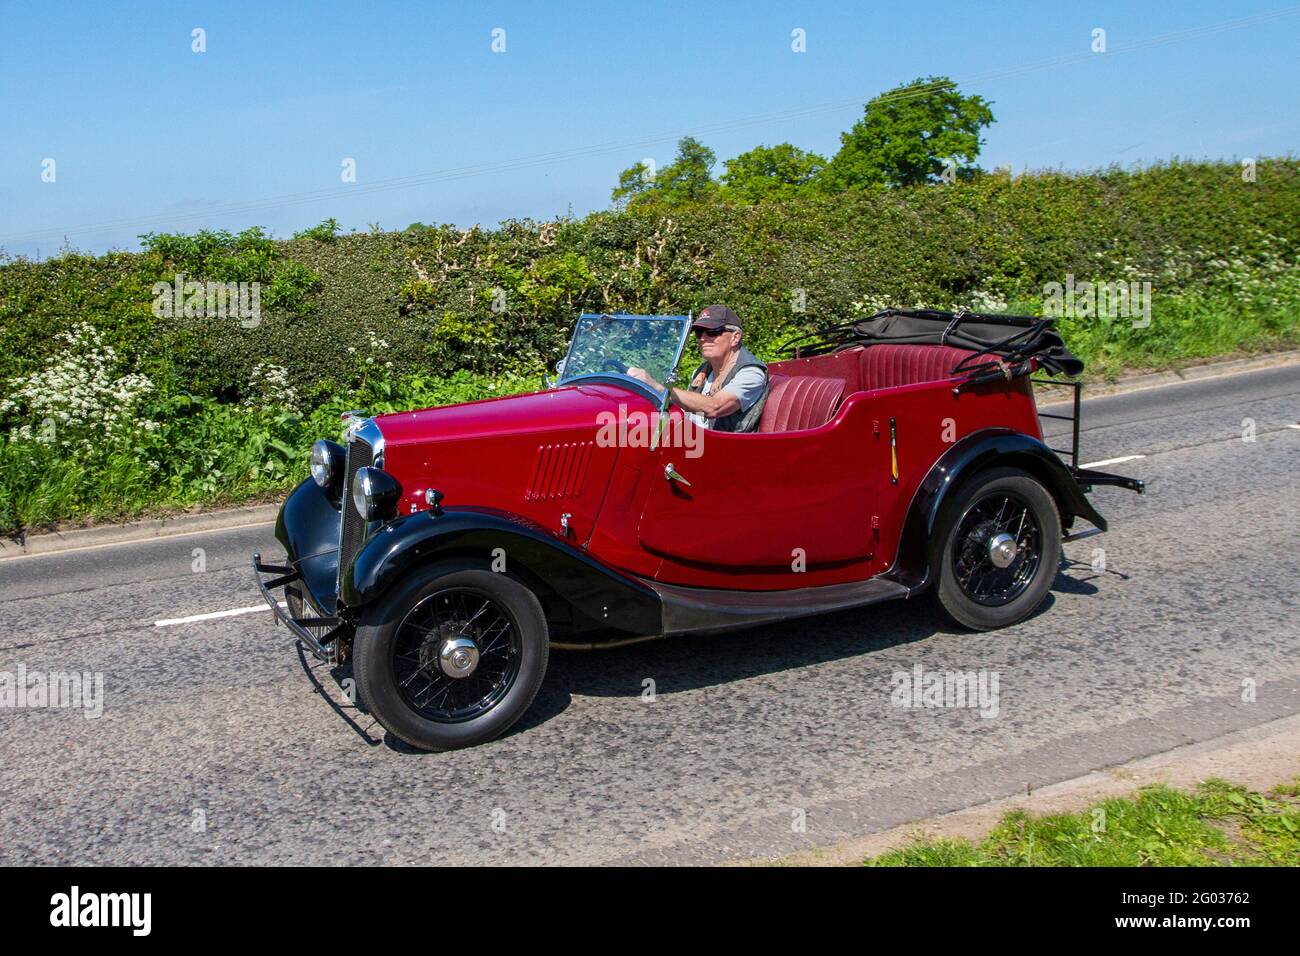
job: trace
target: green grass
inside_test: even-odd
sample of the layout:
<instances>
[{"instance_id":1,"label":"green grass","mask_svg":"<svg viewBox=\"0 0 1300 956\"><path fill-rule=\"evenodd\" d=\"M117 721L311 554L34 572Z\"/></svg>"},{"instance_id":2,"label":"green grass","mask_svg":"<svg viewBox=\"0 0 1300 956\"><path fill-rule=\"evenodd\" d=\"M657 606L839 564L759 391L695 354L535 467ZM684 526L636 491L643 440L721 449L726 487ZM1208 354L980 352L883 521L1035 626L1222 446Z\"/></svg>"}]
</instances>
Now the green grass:
<instances>
[{"instance_id":1,"label":"green grass","mask_svg":"<svg viewBox=\"0 0 1300 956\"><path fill-rule=\"evenodd\" d=\"M1056 321L1068 348L1085 361L1085 381L1108 380L1127 370L1163 370L1218 357L1244 353L1256 353L1300 347L1300 269L1257 274L1232 274L1216 286L1181 295L1153 294L1149 326L1135 327L1133 318L1065 317ZM1028 300L1012 303L1012 311L1035 311L1039 303Z\"/></svg>"},{"instance_id":2,"label":"green grass","mask_svg":"<svg viewBox=\"0 0 1300 956\"><path fill-rule=\"evenodd\" d=\"M864 862L872 866L1300 866L1300 779L1262 795L1217 779L1208 781L1190 793L1158 785L1142 789L1135 797L1106 800L1082 812L1037 816L1021 811L1010 812L982 841L975 843L965 839L923 840Z\"/></svg>"}]
</instances>

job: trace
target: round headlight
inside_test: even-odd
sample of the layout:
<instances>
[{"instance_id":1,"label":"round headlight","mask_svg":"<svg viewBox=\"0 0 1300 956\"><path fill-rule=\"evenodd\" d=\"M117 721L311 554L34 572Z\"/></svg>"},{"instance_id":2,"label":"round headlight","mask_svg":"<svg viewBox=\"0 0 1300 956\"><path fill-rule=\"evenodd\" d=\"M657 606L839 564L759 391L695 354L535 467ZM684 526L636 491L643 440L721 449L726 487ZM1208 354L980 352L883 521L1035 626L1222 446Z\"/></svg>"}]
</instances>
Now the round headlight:
<instances>
[{"instance_id":1,"label":"round headlight","mask_svg":"<svg viewBox=\"0 0 1300 956\"><path fill-rule=\"evenodd\" d=\"M345 452L341 446L334 442L322 439L316 441L312 448L310 460L310 469L312 477L321 488L330 489L341 477Z\"/></svg>"},{"instance_id":2,"label":"round headlight","mask_svg":"<svg viewBox=\"0 0 1300 956\"><path fill-rule=\"evenodd\" d=\"M353 503L357 511L368 521L373 521L386 519L394 515L401 495L401 486L393 477L378 467L363 467L358 469L353 479L351 491Z\"/></svg>"}]
</instances>

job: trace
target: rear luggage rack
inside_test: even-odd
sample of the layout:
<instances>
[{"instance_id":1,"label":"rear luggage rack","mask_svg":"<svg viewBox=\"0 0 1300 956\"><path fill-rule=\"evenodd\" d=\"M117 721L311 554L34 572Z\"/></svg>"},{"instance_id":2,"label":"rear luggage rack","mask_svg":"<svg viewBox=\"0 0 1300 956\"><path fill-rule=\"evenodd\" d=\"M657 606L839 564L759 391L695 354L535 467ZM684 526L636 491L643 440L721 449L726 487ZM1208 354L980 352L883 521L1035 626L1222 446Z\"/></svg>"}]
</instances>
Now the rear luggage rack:
<instances>
[{"instance_id":1,"label":"rear luggage rack","mask_svg":"<svg viewBox=\"0 0 1300 956\"><path fill-rule=\"evenodd\" d=\"M1082 381L1062 382L1039 378L1031 378L1030 382L1057 387L1068 387L1073 389L1071 415L1037 412L1040 418L1072 422L1070 449L1050 447L1052 451L1064 459L1068 456L1068 465L1070 472L1085 493L1091 491L1093 486L1113 486L1125 488L1141 494L1145 489L1145 482L1141 480L1080 467L1079 462ZM1085 534L1081 533L1066 539L1072 540Z\"/></svg>"},{"instance_id":2,"label":"rear luggage rack","mask_svg":"<svg viewBox=\"0 0 1300 956\"><path fill-rule=\"evenodd\" d=\"M1057 387L1068 387L1072 389L1072 413L1068 415L1038 412L1040 418L1068 421L1072 423L1072 435L1071 448L1067 450L1054 447L1050 449L1062 457L1069 456L1069 466L1072 473L1077 472L1080 440L1080 422L1082 381L1059 382L1048 379L1031 377L1030 382Z\"/></svg>"}]
</instances>

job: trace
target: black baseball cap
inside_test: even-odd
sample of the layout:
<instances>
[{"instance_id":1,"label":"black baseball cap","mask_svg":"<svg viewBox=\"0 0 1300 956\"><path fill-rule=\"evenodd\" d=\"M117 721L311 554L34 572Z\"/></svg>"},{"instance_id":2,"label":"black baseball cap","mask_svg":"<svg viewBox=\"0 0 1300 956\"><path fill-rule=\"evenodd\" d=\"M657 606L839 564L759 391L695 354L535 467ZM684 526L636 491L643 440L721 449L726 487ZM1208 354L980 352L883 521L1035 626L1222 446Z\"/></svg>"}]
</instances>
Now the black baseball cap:
<instances>
[{"instance_id":1,"label":"black baseball cap","mask_svg":"<svg viewBox=\"0 0 1300 956\"><path fill-rule=\"evenodd\" d=\"M709 305L703 309L693 323L691 328L717 329L726 326L731 326L738 329L743 328L741 320L735 312L724 305Z\"/></svg>"}]
</instances>

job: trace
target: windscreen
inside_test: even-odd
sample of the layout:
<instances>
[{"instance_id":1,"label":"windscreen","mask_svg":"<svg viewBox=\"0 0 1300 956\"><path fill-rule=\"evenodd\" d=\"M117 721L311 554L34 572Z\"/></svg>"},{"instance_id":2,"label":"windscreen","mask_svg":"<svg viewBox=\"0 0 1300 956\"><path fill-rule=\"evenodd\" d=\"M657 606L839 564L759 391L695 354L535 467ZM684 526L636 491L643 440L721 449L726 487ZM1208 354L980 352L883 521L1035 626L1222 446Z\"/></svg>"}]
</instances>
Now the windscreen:
<instances>
[{"instance_id":1,"label":"windscreen","mask_svg":"<svg viewBox=\"0 0 1300 956\"><path fill-rule=\"evenodd\" d=\"M675 369L685 342L690 319L684 316L584 315L578 321L567 356L560 371L559 384L565 384L580 378L599 375L627 378L626 372L629 367L644 368L657 383L665 383Z\"/></svg>"}]
</instances>

